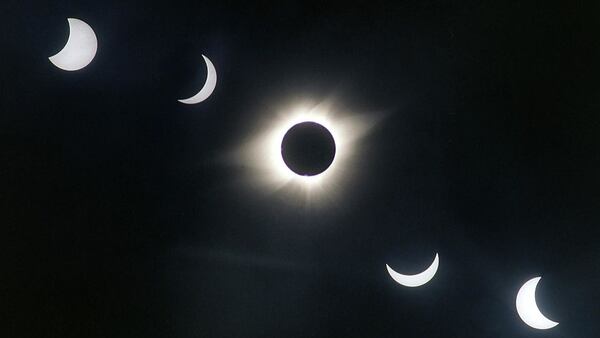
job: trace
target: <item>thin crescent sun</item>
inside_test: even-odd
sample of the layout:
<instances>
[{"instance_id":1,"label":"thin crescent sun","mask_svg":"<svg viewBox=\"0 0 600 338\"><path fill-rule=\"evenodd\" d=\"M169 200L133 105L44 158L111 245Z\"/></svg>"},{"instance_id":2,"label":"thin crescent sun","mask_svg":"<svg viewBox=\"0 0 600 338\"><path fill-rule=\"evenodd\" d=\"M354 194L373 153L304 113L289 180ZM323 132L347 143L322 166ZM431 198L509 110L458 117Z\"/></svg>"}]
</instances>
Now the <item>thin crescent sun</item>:
<instances>
[{"instance_id":1,"label":"thin crescent sun","mask_svg":"<svg viewBox=\"0 0 600 338\"><path fill-rule=\"evenodd\" d=\"M213 64L209 58L204 55L202 55L207 68L207 75L206 80L202 88L194 95L186 99L179 99L178 101L185 104L196 104L201 102L207 99L213 92L216 87L217 79L217 73L215 68Z\"/></svg>"},{"instance_id":2,"label":"thin crescent sun","mask_svg":"<svg viewBox=\"0 0 600 338\"><path fill-rule=\"evenodd\" d=\"M411 287L416 287L421 286L429 282L435 275L438 269L439 265L439 256L437 252L433 261L429 267L423 271L417 274L411 275L407 275L401 274L393 270L390 266L386 264L387 271L392 279L398 283L404 286Z\"/></svg>"}]
</instances>

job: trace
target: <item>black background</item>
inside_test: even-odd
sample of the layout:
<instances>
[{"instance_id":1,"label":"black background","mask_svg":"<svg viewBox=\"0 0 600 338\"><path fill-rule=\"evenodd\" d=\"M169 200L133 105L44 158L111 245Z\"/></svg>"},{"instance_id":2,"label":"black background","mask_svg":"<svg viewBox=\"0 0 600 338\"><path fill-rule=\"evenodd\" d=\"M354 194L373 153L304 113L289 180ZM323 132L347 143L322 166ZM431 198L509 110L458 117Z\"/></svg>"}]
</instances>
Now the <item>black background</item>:
<instances>
[{"instance_id":1,"label":"black background","mask_svg":"<svg viewBox=\"0 0 600 338\"><path fill-rule=\"evenodd\" d=\"M269 2L149 1L3 1L0 5L0 173L1 333L2 337L596 337L600 332L600 256L597 225L600 220L600 2L424 1L313 3L302 1ZM248 126L272 104L307 98L322 101L332 94L355 112L385 112L385 117L361 142L364 156L354 187L318 211L276 202L276 197L264 190L244 190L238 183L245 169L216 160L248 136ZM81 18L93 27L99 40L98 54L88 67L78 72L62 72L47 60L64 45L68 32L67 17ZM530 329L519 318L513 305L518 288L529 278L543 276L536 293L541 311L561 324L547 332ZM422 288L406 289L392 282L385 269L386 262L403 273L416 273L431 262L435 251L440 253L440 268L435 278ZM206 75L200 54L208 55L220 74L215 94L199 105L185 106L175 100L193 94Z\"/></svg>"}]
</instances>

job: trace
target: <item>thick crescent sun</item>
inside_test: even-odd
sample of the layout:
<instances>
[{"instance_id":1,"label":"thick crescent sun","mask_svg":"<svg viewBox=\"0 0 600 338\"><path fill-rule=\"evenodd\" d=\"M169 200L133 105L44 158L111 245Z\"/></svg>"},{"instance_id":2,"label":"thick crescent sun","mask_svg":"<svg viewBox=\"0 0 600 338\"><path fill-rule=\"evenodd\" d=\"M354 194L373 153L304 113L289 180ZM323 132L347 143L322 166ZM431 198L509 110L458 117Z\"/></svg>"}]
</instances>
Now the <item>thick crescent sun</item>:
<instances>
[{"instance_id":1,"label":"thick crescent sun","mask_svg":"<svg viewBox=\"0 0 600 338\"><path fill-rule=\"evenodd\" d=\"M549 329L559 324L549 319L542 314L537 305L535 296L535 292L538 284L542 277L537 277L529 280L525 283L523 285L518 292L516 299L516 305L517 311L521 319L529 326L540 330Z\"/></svg>"},{"instance_id":2,"label":"thick crescent sun","mask_svg":"<svg viewBox=\"0 0 600 338\"><path fill-rule=\"evenodd\" d=\"M68 39L63 49L53 56L49 57L49 60L58 68L68 71L77 71L87 66L94 58L96 54L98 44L96 36L92 28L85 22L79 19L73 18L68 18L69 28L70 31Z\"/></svg>"}]
</instances>

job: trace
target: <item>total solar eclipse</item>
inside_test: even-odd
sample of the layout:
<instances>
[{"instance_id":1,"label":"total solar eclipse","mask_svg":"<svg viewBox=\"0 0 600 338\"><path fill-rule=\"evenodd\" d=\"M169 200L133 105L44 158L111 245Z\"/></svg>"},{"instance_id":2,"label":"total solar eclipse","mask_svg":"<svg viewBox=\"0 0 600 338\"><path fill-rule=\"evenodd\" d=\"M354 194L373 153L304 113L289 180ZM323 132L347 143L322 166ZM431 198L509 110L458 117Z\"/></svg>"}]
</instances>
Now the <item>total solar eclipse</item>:
<instances>
[{"instance_id":1,"label":"total solar eclipse","mask_svg":"<svg viewBox=\"0 0 600 338\"><path fill-rule=\"evenodd\" d=\"M284 136L281 145L281 153L283 160L288 168L295 173L302 176L314 176L322 173L329 168L334 159L336 151L336 145L333 136L329 130L319 123L313 122L302 122L291 127Z\"/></svg>"}]
</instances>

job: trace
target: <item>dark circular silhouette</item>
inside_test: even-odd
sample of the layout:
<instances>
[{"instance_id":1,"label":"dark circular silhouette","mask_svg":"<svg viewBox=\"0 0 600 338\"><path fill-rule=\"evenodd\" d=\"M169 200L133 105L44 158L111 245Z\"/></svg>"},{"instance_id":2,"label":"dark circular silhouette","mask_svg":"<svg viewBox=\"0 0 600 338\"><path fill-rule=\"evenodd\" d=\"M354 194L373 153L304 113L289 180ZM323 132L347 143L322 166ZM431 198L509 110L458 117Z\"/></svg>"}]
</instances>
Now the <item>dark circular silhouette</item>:
<instances>
[{"instance_id":1,"label":"dark circular silhouette","mask_svg":"<svg viewBox=\"0 0 600 338\"><path fill-rule=\"evenodd\" d=\"M313 176L324 172L332 163L335 156L336 148L335 141L331 133L323 126L314 122L303 122L295 125L289 129L283 138L281 146L281 153L284 161L288 168L299 175L306 176Z\"/></svg>"}]
</instances>

